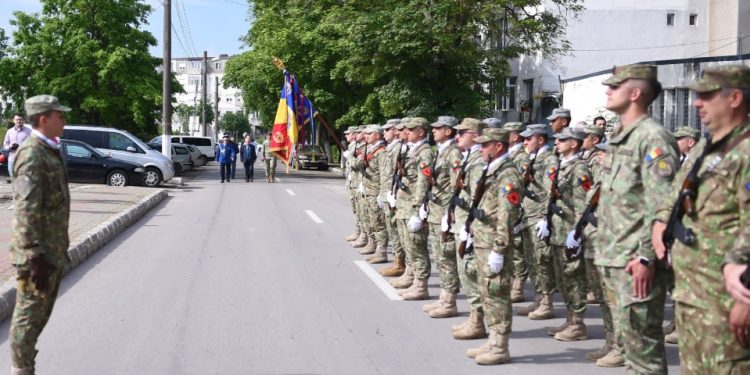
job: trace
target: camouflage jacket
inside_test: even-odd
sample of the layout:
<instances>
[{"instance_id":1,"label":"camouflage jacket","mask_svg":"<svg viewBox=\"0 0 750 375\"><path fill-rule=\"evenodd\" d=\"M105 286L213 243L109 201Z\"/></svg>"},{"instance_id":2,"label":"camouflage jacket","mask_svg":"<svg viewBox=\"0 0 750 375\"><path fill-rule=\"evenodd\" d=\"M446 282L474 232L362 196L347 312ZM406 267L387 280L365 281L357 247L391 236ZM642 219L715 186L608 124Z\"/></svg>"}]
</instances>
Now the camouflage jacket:
<instances>
[{"instance_id":1,"label":"camouflage jacket","mask_svg":"<svg viewBox=\"0 0 750 375\"><path fill-rule=\"evenodd\" d=\"M733 130L722 142L714 144L705 157L698 174L700 182L695 203L695 217L684 216L683 224L694 231L697 241L693 246L687 246L676 240L673 250L672 257L676 280L673 298L678 301L705 309L728 312L733 300L725 290L722 269L724 263L745 264L750 258L750 139L743 140L719 159L724 146L743 133L750 130L750 124L745 124ZM705 139L702 139L694 148L676 176L668 198L662 200L655 217L666 223L685 177L705 148Z\"/></svg>"},{"instance_id":2,"label":"camouflage jacket","mask_svg":"<svg viewBox=\"0 0 750 375\"><path fill-rule=\"evenodd\" d=\"M381 180L381 198L385 203L385 198L392 192L393 186L393 176L395 172L395 168L397 159L402 146L402 142L398 140L395 140L386 146L386 154L383 160L381 172L382 177Z\"/></svg>"},{"instance_id":3,"label":"camouflage jacket","mask_svg":"<svg viewBox=\"0 0 750 375\"><path fill-rule=\"evenodd\" d=\"M446 213L447 207L452 196L457 176L460 169L463 157L459 148L452 140L443 150L438 149L438 154L434 166L435 166L432 177L435 182L431 189L432 198L429 204L429 211L428 222L434 224L440 224L442 218Z\"/></svg>"},{"instance_id":4,"label":"camouflage jacket","mask_svg":"<svg viewBox=\"0 0 750 375\"><path fill-rule=\"evenodd\" d=\"M518 170L523 174L530 162L530 157L524 148L522 142L513 146L509 150L510 158Z\"/></svg>"},{"instance_id":5,"label":"camouflage jacket","mask_svg":"<svg viewBox=\"0 0 750 375\"><path fill-rule=\"evenodd\" d=\"M631 125L620 129L609 141L610 148L603 165L604 175L601 182L600 202L597 212L599 224L596 247L596 264L600 266L623 267L631 260L641 256L654 260L655 254L651 241L651 226L657 206L669 193L670 185L679 164L676 140L662 126L648 116L643 116Z\"/></svg>"},{"instance_id":6,"label":"camouflage jacket","mask_svg":"<svg viewBox=\"0 0 750 375\"><path fill-rule=\"evenodd\" d=\"M69 242L68 228L70 209L70 196L68 188L67 168L60 150L50 146L35 135L33 135L19 147L15 161L13 183L15 198L15 214L12 226L10 246L10 262L15 266L25 267L32 257L42 255L56 267L63 268L70 262L67 253Z\"/></svg>"},{"instance_id":7,"label":"camouflage jacket","mask_svg":"<svg viewBox=\"0 0 750 375\"><path fill-rule=\"evenodd\" d=\"M365 163L364 158L367 144L363 142L358 143L358 144L351 162L351 186L349 186L357 192L361 183L363 183L363 177L365 173Z\"/></svg>"},{"instance_id":8,"label":"camouflage jacket","mask_svg":"<svg viewBox=\"0 0 750 375\"><path fill-rule=\"evenodd\" d=\"M596 188L600 186L603 175L602 163L603 161L604 152L596 148L590 151L584 152L583 158L590 173L590 176L593 182L592 187L587 193L586 200L586 205L590 204L592 198ZM594 259L595 253L593 248L596 241L597 233L597 227L589 224L584 229L584 257L590 259Z\"/></svg>"},{"instance_id":9,"label":"camouflage jacket","mask_svg":"<svg viewBox=\"0 0 750 375\"><path fill-rule=\"evenodd\" d=\"M523 205L525 220L525 226L534 225L546 215L549 202L549 194L552 186L553 180L557 170L558 158L551 150L548 146L545 146L537 152L535 158L529 163L534 167L533 181L528 185L527 189L535 195L535 200L527 197L523 200ZM521 174L526 174L524 170Z\"/></svg>"},{"instance_id":10,"label":"camouflage jacket","mask_svg":"<svg viewBox=\"0 0 750 375\"><path fill-rule=\"evenodd\" d=\"M561 196L555 203L563 212L562 217L556 215L552 215L552 219L550 240L550 244L560 246L564 246L568 233L573 230L576 224L587 204L586 194L592 187L591 177L584 161L580 159L579 155L575 155L572 160L562 161L558 173L558 190Z\"/></svg>"},{"instance_id":11,"label":"camouflage jacket","mask_svg":"<svg viewBox=\"0 0 750 375\"><path fill-rule=\"evenodd\" d=\"M479 215L473 222L471 228L474 245L479 248L491 249L502 255L511 255L513 248L514 226L520 214L520 205L523 194L523 186L522 177L515 165L510 159L509 155L505 154L491 163L488 168L484 194L478 206Z\"/></svg>"},{"instance_id":12,"label":"camouflage jacket","mask_svg":"<svg viewBox=\"0 0 750 375\"><path fill-rule=\"evenodd\" d=\"M396 218L401 219L408 219L412 216L418 215L419 206L428 188L429 184L428 180L429 168L433 160L433 152L431 147L426 140L413 146L409 150L406 155L405 166L405 175L402 179L403 189L400 190L397 196L397 207Z\"/></svg>"},{"instance_id":13,"label":"camouflage jacket","mask_svg":"<svg viewBox=\"0 0 750 375\"><path fill-rule=\"evenodd\" d=\"M376 197L380 192L382 180L381 182L382 175L381 172L382 161L386 156L384 144L380 143L374 145L367 145L367 159L365 165L364 164L365 170L363 183L365 190L365 194L370 197Z\"/></svg>"},{"instance_id":14,"label":"camouflage jacket","mask_svg":"<svg viewBox=\"0 0 750 375\"><path fill-rule=\"evenodd\" d=\"M357 145L356 142L349 144L347 151L349 156L346 159L345 168L346 184L347 188L352 189L356 187L353 183L352 170L353 165L356 160L355 154Z\"/></svg>"},{"instance_id":15,"label":"camouflage jacket","mask_svg":"<svg viewBox=\"0 0 750 375\"><path fill-rule=\"evenodd\" d=\"M463 182L464 186L461 190L459 196L461 204L457 204L454 212L455 222L451 225L451 230L454 234L458 234L460 229L464 227L466 222L474 194L474 189L482 174L483 169L486 164L483 160L479 145L475 145L469 153L465 174L465 178Z\"/></svg>"}]
</instances>

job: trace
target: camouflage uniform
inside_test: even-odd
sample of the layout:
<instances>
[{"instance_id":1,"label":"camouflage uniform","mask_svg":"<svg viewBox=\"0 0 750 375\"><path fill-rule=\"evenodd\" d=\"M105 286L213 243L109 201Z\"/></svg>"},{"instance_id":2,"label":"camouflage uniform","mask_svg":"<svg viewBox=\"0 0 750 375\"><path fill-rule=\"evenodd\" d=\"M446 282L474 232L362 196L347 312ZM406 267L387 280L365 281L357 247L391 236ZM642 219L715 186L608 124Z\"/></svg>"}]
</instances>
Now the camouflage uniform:
<instances>
[{"instance_id":1,"label":"camouflage uniform","mask_svg":"<svg viewBox=\"0 0 750 375\"><path fill-rule=\"evenodd\" d=\"M747 264L750 257L750 222L747 217L750 210L750 138L746 138L738 143L732 142L750 130L750 124L746 123L737 127L720 140L716 140L707 153L698 172L699 183L695 205L695 217L686 215L683 219L684 227L692 229L697 240L693 245L687 246L676 240L672 250L672 258L676 281L673 297L677 304L676 315L682 373L695 374L750 374L750 348L742 348L731 332L728 317L735 300L726 292L722 270L725 264ZM703 79L691 85L691 89L698 92L710 92L725 87L750 89L750 68L729 65L705 70ZM696 145L676 176L668 199L664 199L654 218L666 223L685 177L706 147L705 138ZM730 143L734 144L733 148L726 150Z\"/></svg>"},{"instance_id":2,"label":"camouflage uniform","mask_svg":"<svg viewBox=\"0 0 750 375\"><path fill-rule=\"evenodd\" d=\"M516 233L513 238L514 246L513 260L514 268L514 291L520 293L517 301L523 301L523 286L530 275L534 281L532 262L532 254L525 252L522 239L522 232L527 225L523 222L523 218L521 218L514 229ZM523 176L530 163L530 158L524 147L522 142L510 147L509 151L510 157L513 163ZM502 127L509 131L516 131L521 132L526 128L520 123L509 122Z\"/></svg>"},{"instance_id":3,"label":"camouflage uniform","mask_svg":"<svg viewBox=\"0 0 750 375\"><path fill-rule=\"evenodd\" d=\"M367 245L372 234L369 221L369 212L368 207L364 198L364 184L365 164L364 160L367 144L363 141L357 143L355 151L351 163L351 186L352 186L357 216L362 234L359 240L353 245L356 247L363 247ZM364 129L363 125L360 131Z\"/></svg>"},{"instance_id":4,"label":"camouflage uniform","mask_svg":"<svg viewBox=\"0 0 750 375\"><path fill-rule=\"evenodd\" d=\"M381 173L383 177L381 187L381 199L385 202L386 197L393 191L393 177L397 160L402 147L404 143L398 140L394 140L386 147L386 154L384 158ZM398 232L395 212L392 211L386 201L384 210L385 214L385 219L389 240L394 258L403 259L405 255Z\"/></svg>"},{"instance_id":5,"label":"camouflage uniform","mask_svg":"<svg viewBox=\"0 0 750 375\"><path fill-rule=\"evenodd\" d=\"M346 153L347 155L346 160L344 166L344 174L346 177L346 183L347 191L351 206L352 211L355 216L355 227L356 225L355 233L359 234L360 228L359 218L357 217L356 202L355 198L356 188L352 180L352 164L355 158L354 156L356 149L356 142L353 142L348 145ZM350 132L354 132L357 127L351 127L346 131Z\"/></svg>"},{"instance_id":6,"label":"camouflage uniform","mask_svg":"<svg viewBox=\"0 0 750 375\"><path fill-rule=\"evenodd\" d=\"M656 267L649 296L640 300L633 295L631 276L625 272L625 265L640 256L653 261L656 257L651 241L651 225L657 205L668 194L671 182L678 165L677 145L673 137L659 124L645 114L633 123L619 129L609 141L610 150L605 158L600 200L598 209L599 227L595 265L602 267L602 273L609 296L614 302L612 308L618 340L623 346L626 365L629 371L648 373L666 373L667 367L662 327L667 279L667 273L660 267ZM613 77L604 82L605 85L618 84L628 79L656 79L656 67L632 66L627 68L620 68Z\"/></svg>"},{"instance_id":7,"label":"camouflage uniform","mask_svg":"<svg viewBox=\"0 0 750 375\"><path fill-rule=\"evenodd\" d=\"M384 144L381 142L371 145L367 145L366 160L363 154L364 171L363 184L365 192L363 199L363 203L367 208L367 220L369 227L369 237L368 246L359 253L364 254L372 254L377 252L384 257L388 242L387 230L385 224L385 218L383 210L379 207L377 198L380 194L383 176L381 173L381 168L383 161L386 157ZM369 125L365 131L368 134L375 132L382 132L380 125Z\"/></svg>"}]
</instances>

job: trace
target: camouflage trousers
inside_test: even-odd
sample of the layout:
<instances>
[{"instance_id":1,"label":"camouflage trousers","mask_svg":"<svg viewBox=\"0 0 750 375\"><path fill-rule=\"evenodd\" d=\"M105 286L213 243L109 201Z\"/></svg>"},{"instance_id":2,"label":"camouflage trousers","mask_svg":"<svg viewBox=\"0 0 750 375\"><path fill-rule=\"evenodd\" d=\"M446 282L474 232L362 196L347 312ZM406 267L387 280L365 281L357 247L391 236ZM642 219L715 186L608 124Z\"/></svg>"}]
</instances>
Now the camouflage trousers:
<instances>
[{"instance_id":1,"label":"camouflage trousers","mask_svg":"<svg viewBox=\"0 0 750 375\"><path fill-rule=\"evenodd\" d=\"M277 161L276 157L269 157L265 159L265 166L266 176L268 177L275 178L276 171Z\"/></svg>"},{"instance_id":2,"label":"camouflage trousers","mask_svg":"<svg viewBox=\"0 0 750 375\"><path fill-rule=\"evenodd\" d=\"M409 231L407 225L408 219L398 219L399 234L402 245L406 253L406 257L409 261L415 278L419 280L428 279L431 271L431 266L429 254L427 247L428 228L426 224L418 231L413 233Z\"/></svg>"},{"instance_id":3,"label":"camouflage trousers","mask_svg":"<svg viewBox=\"0 0 750 375\"><path fill-rule=\"evenodd\" d=\"M431 245L433 256L440 279L442 289L450 293L458 293L460 285L457 262L456 246L453 233L449 234L447 241L443 241L443 234L440 223L429 223L429 241Z\"/></svg>"},{"instance_id":4,"label":"camouflage trousers","mask_svg":"<svg viewBox=\"0 0 750 375\"><path fill-rule=\"evenodd\" d=\"M681 372L685 374L750 374L750 349L742 348L735 339L730 329L728 318L730 309L717 302L714 308L708 310L677 301L676 315Z\"/></svg>"},{"instance_id":5,"label":"camouflage trousers","mask_svg":"<svg viewBox=\"0 0 750 375\"><path fill-rule=\"evenodd\" d=\"M612 302L609 300L609 296L604 293L604 286L599 267L594 265L594 259L589 258L585 258L586 276L588 283L589 289L593 294L595 298L601 301L599 305L600 306L603 323L603 326L605 333L614 334L614 325L612 319L612 312L610 306ZM591 246L586 242L584 242L584 246Z\"/></svg>"},{"instance_id":6,"label":"camouflage trousers","mask_svg":"<svg viewBox=\"0 0 750 375\"><path fill-rule=\"evenodd\" d=\"M371 235L371 229L369 223L369 219L368 206L362 194L355 191L354 195L355 197L355 202L357 213L357 219L359 223L360 229L365 232L368 237Z\"/></svg>"},{"instance_id":7,"label":"camouflage trousers","mask_svg":"<svg viewBox=\"0 0 750 375\"><path fill-rule=\"evenodd\" d=\"M650 294L645 299L639 299L633 296L632 277L624 271L624 267L600 267L605 287L605 293L612 302L612 313L617 340L622 347L628 373L657 374L667 374L667 366L664 339L662 327L666 295L667 273L657 267L654 277Z\"/></svg>"},{"instance_id":8,"label":"camouflage trousers","mask_svg":"<svg viewBox=\"0 0 750 375\"><path fill-rule=\"evenodd\" d=\"M554 259L555 273L559 290L565 302L568 311L581 314L585 313L587 305L586 295L587 293L587 285L584 259L580 256L570 259L565 255L566 246L554 245L550 245L550 249Z\"/></svg>"},{"instance_id":9,"label":"camouflage trousers","mask_svg":"<svg viewBox=\"0 0 750 375\"><path fill-rule=\"evenodd\" d=\"M461 288L471 306L471 310L483 311L482 303L479 290L477 266L476 266L475 253L468 253L470 254L465 254L463 259L457 258L457 265ZM454 241L456 253L460 245L460 241Z\"/></svg>"},{"instance_id":10,"label":"camouflage trousers","mask_svg":"<svg viewBox=\"0 0 750 375\"><path fill-rule=\"evenodd\" d=\"M524 249L522 232L513 237L514 250L513 257L513 262L514 278L526 281L531 276L531 280L535 280L535 276L533 272L533 267L531 267L532 261L532 257L530 253Z\"/></svg>"},{"instance_id":11,"label":"camouflage trousers","mask_svg":"<svg viewBox=\"0 0 750 375\"><path fill-rule=\"evenodd\" d=\"M365 203L367 206L367 215L370 228L369 236L376 241L376 243L386 248L388 244L388 235L385 220L385 215L383 210L377 204L377 195L369 195L365 197Z\"/></svg>"},{"instance_id":12,"label":"camouflage trousers","mask_svg":"<svg viewBox=\"0 0 750 375\"><path fill-rule=\"evenodd\" d=\"M488 259L491 249L487 248L478 248L474 247L474 252L477 271L478 288L484 313L484 318L489 328L503 334L508 334L511 332L512 320L512 306L510 298L513 271L512 267L504 266L500 273L492 273L488 264Z\"/></svg>"},{"instance_id":13,"label":"camouflage trousers","mask_svg":"<svg viewBox=\"0 0 750 375\"><path fill-rule=\"evenodd\" d=\"M9 335L12 365L17 368L34 368L35 358L38 352L35 348L40 334L47 323L52 312L58 292L62 274L62 270L54 271L49 280L49 289L47 293L37 296L28 275L17 272L17 287L16 302L12 317L11 326Z\"/></svg>"},{"instance_id":14,"label":"camouflage trousers","mask_svg":"<svg viewBox=\"0 0 750 375\"><path fill-rule=\"evenodd\" d=\"M388 240L391 246L393 255L395 257L399 257L404 255L405 253L399 236L395 214L390 211L390 209L386 208L385 215L385 222L388 236Z\"/></svg>"},{"instance_id":15,"label":"camouflage trousers","mask_svg":"<svg viewBox=\"0 0 750 375\"><path fill-rule=\"evenodd\" d=\"M356 210L356 206L355 193L356 191L352 189L347 187L347 190L352 212L355 216L357 214Z\"/></svg>"},{"instance_id":16,"label":"camouflage trousers","mask_svg":"<svg viewBox=\"0 0 750 375\"><path fill-rule=\"evenodd\" d=\"M536 293L551 294L556 290L555 281L555 270L554 261L549 246L543 241L538 239L533 225L526 228L522 231L522 240L524 248L524 252L529 254L533 262L531 263L535 280L534 279Z\"/></svg>"}]
</instances>

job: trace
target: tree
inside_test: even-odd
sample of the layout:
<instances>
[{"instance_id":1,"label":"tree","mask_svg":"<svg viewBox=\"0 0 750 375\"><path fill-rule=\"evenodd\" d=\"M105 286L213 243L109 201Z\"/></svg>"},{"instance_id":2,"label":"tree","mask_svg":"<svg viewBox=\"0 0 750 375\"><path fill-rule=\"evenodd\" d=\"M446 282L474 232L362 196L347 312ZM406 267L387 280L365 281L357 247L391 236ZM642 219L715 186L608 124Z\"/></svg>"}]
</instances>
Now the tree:
<instances>
[{"instance_id":1,"label":"tree","mask_svg":"<svg viewBox=\"0 0 750 375\"><path fill-rule=\"evenodd\" d=\"M219 121L219 128L225 132L232 133L237 137L241 136L245 132L251 132L251 126L245 114L241 112L228 112L221 117Z\"/></svg>"},{"instance_id":2,"label":"tree","mask_svg":"<svg viewBox=\"0 0 750 375\"><path fill-rule=\"evenodd\" d=\"M214 121L214 112L211 103L203 104L202 100L195 105L179 104L174 108L174 119L180 124L183 129L187 129L191 118L194 115L197 119L198 123L201 123L201 117L202 115L201 106L205 107L206 111L206 123L209 124Z\"/></svg>"},{"instance_id":3,"label":"tree","mask_svg":"<svg viewBox=\"0 0 750 375\"><path fill-rule=\"evenodd\" d=\"M432 118L438 115L477 116L491 110L488 86L499 88L509 73L509 60L523 54L539 53L551 58L570 48L563 36L567 18L580 12L582 0L483 0L477 1L431 0L427 6L423 0L382 0L373 2L324 0L311 2L268 0L252 0L254 23L244 39L250 50L230 60L226 68L225 85L243 89L246 109L259 112L262 123L268 124L273 121L283 76L271 63L272 56L279 56L298 78L307 95L313 100L317 108L339 126L383 121L388 117L416 115ZM552 9L545 9L542 4L552 4Z\"/></svg>"},{"instance_id":4,"label":"tree","mask_svg":"<svg viewBox=\"0 0 750 375\"><path fill-rule=\"evenodd\" d=\"M27 97L43 93L57 95L63 103L73 108L69 115L69 122L113 126L126 129L147 140L158 132L157 123L161 115L162 90L161 75L157 70L161 65L161 60L150 56L149 47L157 43L152 34L142 29L152 8L140 0L109 1L105 0L41 0L43 7L41 13L30 14L15 12L11 24L15 26L12 45L7 48L7 57L0 61L0 90L11 97L18 108ZM173 92L182 92L181 85L173 78Z\"/></svg>"}]
</instances>

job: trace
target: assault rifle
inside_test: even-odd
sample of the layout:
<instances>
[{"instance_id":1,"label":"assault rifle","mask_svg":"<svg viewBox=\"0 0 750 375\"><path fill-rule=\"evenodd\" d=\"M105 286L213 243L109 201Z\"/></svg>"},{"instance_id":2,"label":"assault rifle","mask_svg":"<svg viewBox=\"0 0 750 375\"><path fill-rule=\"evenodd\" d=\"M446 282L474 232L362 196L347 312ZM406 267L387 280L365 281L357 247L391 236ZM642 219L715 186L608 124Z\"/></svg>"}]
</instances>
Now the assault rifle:
<instances>
[{"instance_id":1,"label":"assault rifle","mask_svg":"<svg viewBox=\"0 0 750 375\"><path fill-rule=\"evenodd\" d=\"M477 184L469 213L465 223L465 229L466 233L470 233L470 226L476 218L478 211L478 206L485 192L487 174L489 167L489 163L483 170L482 174ZM458 254L461 259L463 259L465 254L473 252L473 245L467 248L467 241L462 241L459 246L458 250ZM493 159L491 154L488 160L492 161Z\"/></svg>"},{"instance_id":2,"label":"assault rifle","mask_svg":"<svg viewBox=\"0 0 750 375\"><path fill-rule=\"evenodd\" d=\"M599 185L594 193L590 201L575 226L574 233L574 239L579 242L582 238L584 229L589 223L596 227L598 223L595 214L595 212L598 206L600 197L601 188ZM572 258L576 251L575 249L566 249L566 256L569 260Z\"/></svg>"},{"instance_id":3,"label":"assault rifle","mask_svg":"<svg viewBox=\"0 0 750 375\"><path fill-rule=\"evenodd\" d=\"M403 141L399 141L399 151L394 169L392 180L392 185L391 194L395 197L398 191L404 187L401 180L405 173L404 166L405 168L405 161L406 151L404 146ZM396 211L396 207L391 207L391 211L394 212Z\"/></svg>"},{"instance_id":4,"label":"assault rifle","mask_svg":"<svg viewBox=\"0 0 750 375\"><path fill-rule=\"evenodd\" d=\"M524 182L524 195L533 200L537 199L535 194L528 188L531 183L535 181L534 175L535 173L535 169L534 167L536 158L540 149L538 149L533 154L534 158L530 158L529 166L525 169L524 178L523 176Z\"/></svg>"},{"instance_id":5,"label":"assault rifle","mask_svg":"<svg viewBox=\"0 0 750 375\"><path fill-rule=\"evenodd\" d=\"M552 215L554 214L562 217L563 213L562 209L556 205L557 200L561 198L561 195L558 189L559 176L561 164L562 159L558 156L558 161L553 181L550 189L549 196L549 201L546 214L546 220L550 234L545 240L545 242L548 246L551 237L552 229L553 231L552 222Z\"/></svg>"},{"instance_id":6,"label":"assault rifle","mask_svg":"<svg viewBox=\"0 0 750 375\"><path fill-rule=\"evenodd\" d=\"M429 166L430 170L430 175L426 176L428 181L428 186L422 199L420 207L424 206L426 211L430 201L433 197L432 190L433 187L436 183L436 177L435 173L436 173L435 169L437 161L437 157L435 157L431 166ZM421 221L423 221L423 226L427 221L427 217Z\"/></svg>"},{"instance_id":7,"label":"assault rifle","mask_svg":"<svg viewBox=\"0 0 750 375\"><path fill-rule=\"evenodd\" d=\"M450 231L453 223L455 220L455 210L456 206L460 203L461 199L459 196L461 191L464 187L464 181L466 174L466 170L469 159L469 151L467 154L462 164L457 177L456 182L452 196L451 196L447 210L447 217L448 229L442 233L443 241L446 242L449 240Z\"/></svg>"}]
</instances>

